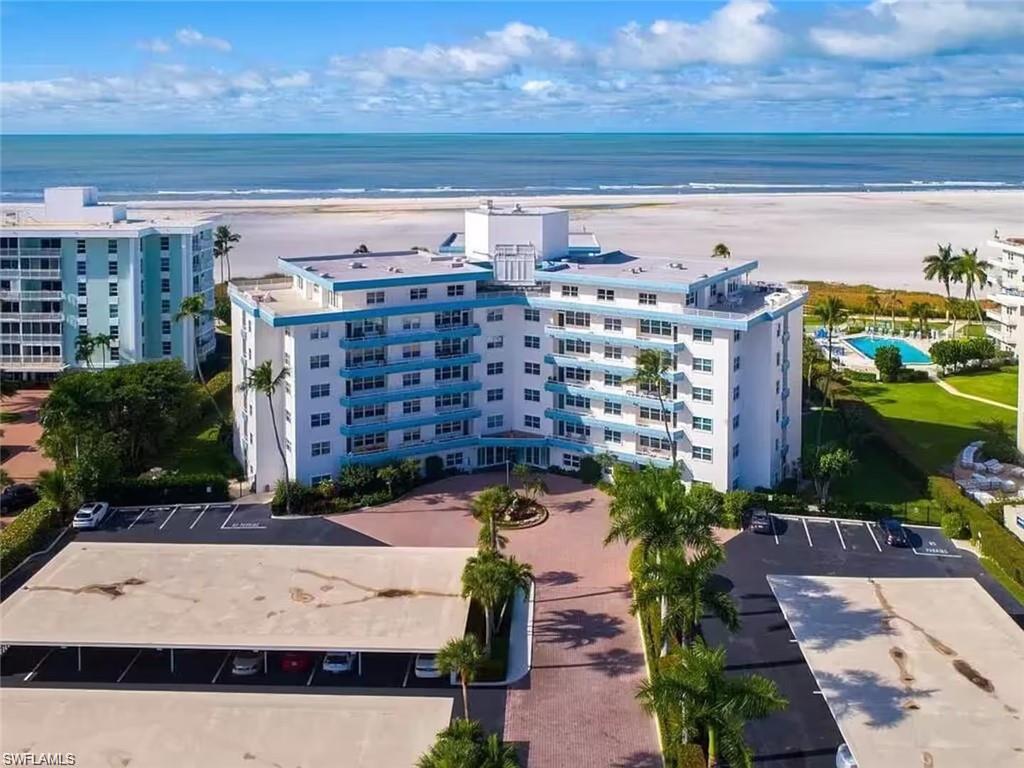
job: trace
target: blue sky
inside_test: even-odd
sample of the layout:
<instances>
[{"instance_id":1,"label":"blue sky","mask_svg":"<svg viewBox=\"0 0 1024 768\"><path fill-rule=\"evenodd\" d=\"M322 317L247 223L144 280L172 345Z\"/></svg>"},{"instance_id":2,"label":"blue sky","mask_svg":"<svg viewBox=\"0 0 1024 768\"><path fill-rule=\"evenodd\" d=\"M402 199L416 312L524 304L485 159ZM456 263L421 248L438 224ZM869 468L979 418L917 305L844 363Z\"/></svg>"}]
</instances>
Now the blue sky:
<instances>
[{"instance_id":1,"label":"blue sky","mask_svg":"<svg viewBox=\"0 0 1024 768\"><path fill-rule=\"evenodd\" d=\"M1020 131L1024 125L1024 55L1014 43L1024 37L1024 1L878 0L874 2L794 3L742 0L721 3L681 2L462 3L84 2L57 3L6 1L0 8L0 102L4 132L523 131Z\"/></svg>"}]
</instances>

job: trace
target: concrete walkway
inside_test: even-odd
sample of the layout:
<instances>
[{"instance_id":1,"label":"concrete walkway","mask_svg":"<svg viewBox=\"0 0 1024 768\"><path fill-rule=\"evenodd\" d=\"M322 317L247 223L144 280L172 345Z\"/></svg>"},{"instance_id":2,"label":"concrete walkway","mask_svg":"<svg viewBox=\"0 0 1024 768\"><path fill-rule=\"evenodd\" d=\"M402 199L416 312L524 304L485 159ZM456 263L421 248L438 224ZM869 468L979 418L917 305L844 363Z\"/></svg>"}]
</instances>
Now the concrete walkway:
<instances>
[{"instance_id":1,"label":"concrete walkway","mask_svg":"<svg viewBox=\"0 0 1024 768\"><path fill-rule=\"evenodd\" d=\"M936 376L930 378L941 388L950 394L959 397L979 402L991 406L1017 412L1017 407L995 401L985 398L961 392L944 380Z\"/></svg>"}]
</instances>

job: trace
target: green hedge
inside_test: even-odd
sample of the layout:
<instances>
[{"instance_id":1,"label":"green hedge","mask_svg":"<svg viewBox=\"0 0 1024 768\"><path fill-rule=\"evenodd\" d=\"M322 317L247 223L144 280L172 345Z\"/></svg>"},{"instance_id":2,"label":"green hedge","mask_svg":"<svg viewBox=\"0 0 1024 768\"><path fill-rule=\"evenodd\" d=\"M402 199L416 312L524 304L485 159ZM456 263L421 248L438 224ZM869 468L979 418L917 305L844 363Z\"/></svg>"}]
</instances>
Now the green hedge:
<instances>
[{"instance_id":1,"label":"green hedge","mask_svg":"<svg viewBox=\"0 0 1024 768\"><path fill-rule=\"evenodd\" d=\"M63 524L59 511L42 502L38 503L24 510L7 526L0 533L0 573L6 574L22 562L27 556L44 547L50 534Z\"/></svg>"},{"instance_id":2,"label":"green hedge","mask_svg":"<svg viewBox=\"0 0 1024 768\"><path fill-rule=\"evenodd\" d=\"M99 489L97 497L114 505L149 505L171 503L217 502L229 500L228 481L224 476L215 474L176 474L172 473L155 478L126 478L105 482Z\"/></svg>"}]
</instances>

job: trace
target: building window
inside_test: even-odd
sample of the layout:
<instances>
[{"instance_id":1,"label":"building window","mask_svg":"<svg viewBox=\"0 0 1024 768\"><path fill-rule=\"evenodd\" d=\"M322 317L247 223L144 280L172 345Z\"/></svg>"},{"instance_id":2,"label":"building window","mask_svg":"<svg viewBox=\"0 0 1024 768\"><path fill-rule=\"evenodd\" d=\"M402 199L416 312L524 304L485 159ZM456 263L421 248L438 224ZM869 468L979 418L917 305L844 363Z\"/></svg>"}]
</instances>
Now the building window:
<instances>
[{"instance_id":1,"label":"building window","mask_svg":"<svg viewBox=\"0 0 1024 768\"><path fill-rule=\"evenodd\" d=\"M118 274L118 265L117 261L108 261L108 276L116 277Z\"/></svg>"},{"instance_id":2,"label":"building window","mask_svg":"<svg viewBox=\"0 0 1024 768\"><path fill-rule=\"evenodd\" d=\"M734 402L735 401L739 399L740 395L740 388L738 385L733 388L732 398Z\"/></svg>"},{"instance_id":3,"label":"building window","mask_svg":"<svg viewBox=\"0 0 1024 768\"><path fill-rule=\"evenodd\" d=\"M405 387L418 386L421 382L421 376L420 372L414 372L412 373L404 373L402 379L402 386Z\"/></svg>"},{"instance_id":4,"label":"building window","mask_svg":"<svg viewBox=\"0 0 1024 768\"><path fill-rule=\"evenodd\" d=\"M445 460L446 468L455 468L463 465L464 460L464 456L462 452L447 454Z\"/></svg>"},{"instance_id":5,"label":"building window","mask_svg":"<svg viewBox=\"0 0 1024 768\"><path fill-rule=\"evenodd\" d=\"M110 358L113 362L120 359L119 352L119 348L115 346L110 348L109 352Z\"/></svg>"},{"instance_id":6,"label":"building window","mask_svg":"<svg viewBox=\"0 0 1024 768\"><path fill-rule=\"evenodd\" d=\"M420 287L416 288L410 288L409 297L411 301L424 300L428 298L428 288L424 287Z\"/></svg>"},{"instance_id":7,"label":"building window","mask_svg":"<svg viewBox=\"0 0 1024 768\"><path fill-rule=\"evenodd\" d=\"M402 359L410 359L419 358L421 355L421 348L419 344L414 344L410 345L406 345L402 347Z\"/></svg>"},{"instance_id":8,"label":"building window","mask_svg":"<svg viewBox=\"0 0 1024 768\"><path fill-rule=\"evenodd\" d=\"M622 330L622 320L618 318L604 318L604 331L621 332Z\"/></svg>"},{"instance_id":9,"label":"building window","mask_svg":"<svg viewBox=\"0 0 1024 768\"><path fill-rule=\"evenodd\" d=\"M567 453L563 454L562 463L563 467L572 470L577 471L580 469L581 461L580 455Z\"/></svg>"},{"instance_id":10,"label":"building window","mask_svg":"<svg viewBox=\"0 0 1024 768\"><path fill-rule=\"evenodd\" d=\"M86 318L88 309L86 304L80 304L78 307L78 318Z\"/></svg>"},{"instance_id":11,"label":"building window","mask_svg":"<svg viewBox=\"0 0 1024 768\"><path fill-rule=\"evenodd\" d=\"M119 339L119 325L109 325L108 335L113 339Z\"/></svg>"},{"instance_id":12,"label":"building window","mask_svg":"<svg viewBox=\"0 0 1024 768\"><path fill-rule=\"evenodd\" d=\"M375 405L354 406L350 412L352 422L370 419L379 419L386 416L386 406L383 404L373 404Z\"/></svg>"},{"instance_id":13,"label":"building window","mask_svg":"<svg viewBox=\"0 0 1024 768\"><path fill-rule=\"evenodd\" d=\"M640 332L645 334L671 337L673 333L671 324L666 321L641 319L639 325Z\"/></svg>"},{"instance_id":14,"label":"building window","mask_svg":"<svg viewBox=\"0 0 1024 768\"><path fill-rule=\"evenodd\" d=\"M488 322L498 322L503 320L503 309L489 309L486 314L486 318Z\"/></svg>"},{"instance_id":15,"label":"building window","mask_svg":"<svg viewBox=\"0 0 1024 768\"><path fill-rule=\"evenodd\" d=\"M776 352L776 357L775 355L776 361L776 365L777 367L781 365L781 357L779 352Z\"/></svg>"},{"instance_id":16,"label":"building window","mask_svg":"<svg viewBox=\"0 0 1024 768\"><path fill-rule=\"evenodd\" d=\"M733 371L737 371L740 370L741 364L741 359L739 356L735 356L733 360Z\"/></svg>"},{"instance_id":17,"label":"building window","mask_svg":"<svg viewBox=\"0 0 1024 768\"><path fill-rule=\"evenodd\" d=\"M694 372L713 373L713 360L706 358L695 358L693 360L693 368Z\"/></svg>"},{"instance_id":18,"label":"building window","mask_svg":"<svg viewBox=\"0 0 1024 768\"><path fill-rule=\"evenodd\" d=\"M352 449L354 453L367 453L387 447L387 437L386 433L374 433L365 435L357 435L352 438Z\"/></svg>"},{"instance_id":19,"label":"building window","mask_svg":"<svg viewBox=\"0 0 1024 768\"><path fill-rule=\"evenodd\" d=\"M320 441L311 443L311 456L316 457L318 456L329 455L331 451L331 446L329 441Z\"/></svg>"},{"instance_id":20,"label":"building window","mask_svg":"<svg viewBox=\"0 0 1024 768\"><path fill-rule=\"evenodd\" d=\"M465 286L461 284L447 286L447 297L457 297L465 295Z\"/></svg>"},{"instance_id":21,"label":"building window","mask_svg":"<svg viewBox=\"0 0 1024 768\"><path fill-rule=\"evenodd\" d=\"M607 289L599 288L597 292L597 297L598 301L614 301L615 297L615 292L611 289Z\"/></svg>"},{"instance_id":22,"label":"building window","mask_svg":"<svg viewBox=\"0 0 1024 768\"><path fill-rule=\"evenodd\" d=\"M331 422L331 414L328 412L324 412L320 413L315 413L310 415L310 426L314 428L318 427L329 426Z\"/></svg>"},{"instance_id":23,"label":"building window","mask_svg":"<svg viewBox=\"0 0 1024 768\"><path fill-rule=\"evenodd\" d=\"M107 249L108 255L116 255L118 252L118 244L117 240L107 240Z\"/></svg>"},{"instance_id":24,"label":"building window","mask_svg":"<svg viewBox=\"0 0 1024 768\"><path fill-rule=\"evenodd\" d=\"M692 426L694 430L707 432L711 432L713 428L711 418L699 417L695 416L692 420Z\"/></svg>"},{"instance_id":25,"label":"building window","mask_svg":"<svg viewBox=\"0 0 1024 768\"><path fill-rule=\"evenodd\" d=\"M486 369L488 375L499 375L503 374L503 362L495 362L493 363L488 363Z\"/></svg>"},{"instance_id":26,"label":"building window","mask_svg":"<svg viewBox=\"0 0 1024 768\"><path fill-rule=\"evenodd\" d=\"M703 461L707 461L709 462L713 460L713 453L711 448L697 446L693 446L692 451L693 460Z\"/></svg>"},{"instance_id":27,"label":"building window","mask_svg":"<svg viewBox=\"0 0 1024 768\"><path fill-rule=\"evenodd\" d=\"M696 292L691 291L686 294L685 301L685 306L694 306L696 303L697 296Z\"/></svg>"},{"instance_id":28,"label":"building window","mask_svg":"<svg viewBox=\"0 0 1024 768\"><path fill-rule=\"evenodd\" d=\"M576 367L564 367L563 370L565 380L569 382L589 383L591 378L591 372L585 369Z\"/></svg>"},{"instance_id":29,"label":"building window","mask_svg":"<svg viewBox=\"0 0 1024 768\"><path fill-rule=\"evenodd\" d=\"M623 383L623 379L622 375L616 374L605 373L604 378L604 382L605 386L616 388L621 388Z\"/></svg>"},{"instance_id":30,"label":"building window","mask_svg":"<svg viewBox=\"0 0 1024 768\"><path fill-rule=\"evenodd\" d=\"M499 349L503 348L503 336L496 336L487 338L486 345L487 349Z\"/></svg>"},{"instance_id":31,"label":"building window","mask_svg":"<svg viewBox=\"0 0 1024 768\"><path fill-rule=\"evenodd\" d=\"M402 439L403 443L416 443L421 441L421 429L419 428L412 429L403 431L403 435Z\"/></svg>"},{"instance_id":32,"label":"building window","mask_svg":"<svg viewBox=\"0 0 1024 768\"><path fill-rule=\"evenodd\" d=\"M539 349L540 347L540 337L528 335L524 337L524 348Z\"/></svg>"},{"instance_id":33,"label":"building window","mask_svg":"<svg viewBox=\"0 0 1024 768\"><path fill-rule=\"evenodd\" d=\"M671 417L669 413L659 408L656 408L641 406L638 413L640 419L651 421L666 422L670 421Z\"/></svg>"},{"instance_id":34,"label":"building window","mask_svg":"<svg viewBox=\"0 0 1024 768\"><path fill-rule=\"evenodd\" d=\"M402 318L402 329L407 331L412 330L417 330L421 328L421 318L418 316L411 316Z\"/></svg>"},{"instance_id":35,"label":"building window","mask_svg":"<svg viewBox=\"0 0 1024 768\"><path fill-rule=\"evenodd\" d=\"M492 415L487 417L486 425L488 429L495 429L503 427L503 415L497 414L499 415Z\"/></svg>"},{"instance_id":36,"label":"building window","mask_svg":"<svg viewBox=\"0 0 1024 768\"><path fill-rule=\"evenodd\" d=\"M170 280L167 278L161 278L161 293L169 293L171 289L170 288Z\"/></svg>"},{"instance_id":37,"label":"building window","mask_svg":"<svg viewBox=\"0 0 1024 768\"><path fill-rule=\"evenodd\" d=\"M604 413L610 415L621 416L622 412L622 407L621 403L608 401L604 401L603 409Z\"/></svg>"},{"instance_id":38,"label":"building window","mask_svg":"<svg viewBox=\"0 0 1024 768\"><path fill-rule=\"evenodd\" d=\"M86 272L87 264L85 260L81 260L76 262L76 274L79 276L86 276Z\"/></svg>"},{"instance_id":39,"label":"building window","mask_svg":"<svg viewBox=\"0 0 1024 768\"><path fill-rule=\"evenodd\" d=\"M524 320L530 322L540 322L540 310L532 308L525 308L524 311Z\"/></svg>"},{"instance_id":40,"label":"building window","mask_svg":"<svg viewBox=\"0 0 1024 768\"><path fill-rule=\"evenodd\" d=\"M591 351L591 346L590 342L573 339L569 339L564 342L564 352L571 354L578 354L589 355Z\"/></svg>"},{"instance_id":41,"label":"building window","mask_svg":"<svg viewBox=\"0 0 1024 768\"><path fill-rule=\"evenodd\" d=\"M83 281L77 284L77 295L80 297L87 297L87 283Z\"/></svg>"},{"instance_id":42,"label":"building window","mask_svg":"<svg viewBox=\"0 0 1024 768\"><path fill-rule=\"evenodd\" d=\"M622 360L622 347L605 345L604 350L604 355L605 359Z\"/></svg>"},{"instance_id":43,"label":"building window","mask_svg":"<svg viewBox=\"0 0 1024 768\"><path fill-rule=\"evenodd\" d=\"M325 339L329 337L329 328L324 326L313 326L310 330L309 339L314 340Z\"/></svg>"},{"instance_id":44,"label":"building window","mask_svg":"<svg viewBox=\"0 0 1024 768\"><path fill-rule=\"evenodd\" d=\"M564 405L567 407L589 410L591 406L590 399L582 396L570 395L564 395Z\"/></svg>"},{"instance_id":45,"label":"building window","mask_svg":"<svg viewBox=\"0 0 1024 768\"><path fill-rule=\"evenodd\" d=\"M591 322L591 318L590 314L585 312L568 311L564 313L564 322L566 326L585 327L589 327Z\"/></svg>"},{"instance_id":46,"label":"building window","mask_svg":"<svg viewBox=\"0 0 1024 768\"><path fill-rule=\"evenodd\" d=\"M169 341L163 341L161 346L162 348L162 355L167 356L172 355L172 343Z\"/></svg>"},{"instance_id":47,"label":"building window","mask_svg":"<svg viewBox=\"0 0 1024 768\"><path fill-rule=\"evenodd\" d=\"M170 261L169 257L161 257L160 262L160 272L170 272Z\"/></svg>"},{"instance_id":48,"label":"building window","mask_svg":"<svg viewBox=\"0 0 1024 768\"><path fill-rule=\"evenodd\" d=\"M524 400L528 402L540 402L540 390L531 389L527 388L528 389L524 389Z\"/></svg>"},{"instance_id":49,"label":"building window","mask_svg":"<svg viewBox=\"0 0 1024 768\"><path fill-rule=\"evenodd\" d=\"M532 429L540 429L541 425L541 421L540 417L536 416L528 415L524 415L523 420L525 428Z\"/></svg>"},{"instance_id":50,"label":"building window","mask_svg":"<svg viewBox=\"0 0 1024 768\"><path fill-rule=\"evenodd\" d=\"M670 452L672 444L668 439L652 437L645 435L638 435L638 447L641 449L648 449L661 452Z\"/></svg>"},{"instance_id":51,"label":"building window","mask_svg":"<svg viewBox=\"0 0 1024 768\"><path fill-rule=\"evenodd\" d=\"M740 424L740 417L738 414L733 416L732 421L732 429L738 429Z\"/></svg>"},{"instance_id":52,"label":"building window","mask_svg":"<svg viewBox=\"0 0 1024 768\"><path fill-rule=\"evenodd\" d=\"M539 363L531 362L524 362L524 373L528 375L541 375L541 366Z\"/></svg>"},{"instance_id":53,"label":"building window","mask_svg":"<svg viewBox=\"0 0 1024 768\"><path fill-rule=\"evenodd\" d=\"M499 388L487 390L487 401L490 402L500 401L503 400L503 389Z\"/></svg>"},{"instance_id":54,"label":"building window","mask_svg":"<svg viewBox=\"0 0 1024 768\"><path fill-rule=\"evenodd\" d=\"M693 401L712 403L713 397L713 393L711 388L694 387L692 391L693 393Z\"/></svg>"},{"instance_id":55,"label":"building window","mask_svg":"<svg viewBox=\"0 0 1024 768\"><path fill-rule=\"evenodd\" d=\"M385 303L385 291L371 291L366 293L366 305L377 305Z\"/></svg>"},{"instance_id":56,"label":"building window","mask_svg":"<svg viewBox=\"0 0 1024 768\"><path fill-rule=\"evenodd\" d=\"M409 400L403 401L403 415L409 415L421 412L421 402L418 398L413 400Z\"/></svg>"},{"instance_id":57,"label":"building window","mask_svg":"<svg viewBox=\"0 0 1024 768\"><path fill-rule=\"evenodd\" d=\"M650 306L657 305L657 294L651 293L639 292L639 305L646 305Z\"/></svg>"},{"instance_id":58,"label":"building window","mask_svg":"<svg viewBox=\"0 0 1024 768\"><path fill-rule=\"evenodd\" d=\"M734 330L733 335L733 341L736 342L740 341L741 337L741 331L737 330Z\"/></svg>"},{"instance_id":59,"label":"building window","mask_svg":"<svg viewBox=\"0 0 1024 768\"><path fill-rule=\"evenodd\" d=\"M322 484L331 482L332 478L331 474L324 474L320 475L315 475L310 477L310 487L316 487Z\"/></svg>"},{"instance_id":60,"label":"building window","mask_svg":"<svg viewBox=\"0 0 1024 768\"><path fill-rule=\"evenodd\" d=\"M170 242L170 238L167 236L161 236L159 241L160 251L169 251Z\"/></svg>"},{"instance_id":61,"label":"building window","mask_svg":"<svg viewBox=\"0 0 1024 768\"><path fill-rule=\"evenodd\" d=\"M450 421L437 424L435 427L435 436L439 437L444 436L462 434L463 430L462 423L461 421Z\"/></svg>"},{"instance_id":62,"label":"building window","mask_svg":"<svg viewBox=\"0 0 1024 768\"><path fill-rule=\"evenodd\" d=\"M732 458L738 458L740 454L740 444L739 443L732 445Z\"/></svg>"},{"instance_id":63,"label":"building window","mask_svg":"<svg viewBox=\"0 0 1024 768\"><path fill-rule=\"evenodd\" d=\"M621 431L606 429L604 431L604 441L607 443L621 444L622 440L622 435Z\"/></svg>"},{"instance_id":64,"label":"building window","mask_svg":"<svg viewBox=\"0 0 1024 768\"><path fill-rule=\"evenodd\" d=\"M330 383L324 383L322 384L313 384L310 388L310 398L313 399L321 398L330 396Z\"/></svg>"},{"instance_id":65,"label":"building window","mask_svg":"<svg viewBox=\"0 0 1024 768\"><path fill-rule=\"evenodd\" d=\"M561 285L561 297L578 297L578 286Z\"/></svg>"},{"instance_id":66,"label":"building window","mask_svg":"<svg viewBox=\"0 0 1024 768\"><path fill-rule=\"evenodd\" d=\"M86 254L86 241L81 239L76 241L76 254Z\"/></svg>"},{"instance_id":67,"label":"building window","mask_svg":"<svg viewBox=\"0 0 1024 768\"><path fill-rule=\"evenodd\" d=\"M171 335L171 321L167 320L163 320L161 323L161 335Z\"/></svg>"},{"instance_id":68,"label":"building window","mask_svg":"<svg viewBox=\"0 0 1024 768\"><path fill-rule=\"evenodd\" d=\"M170 299L162 299L161 302L161 314L170 314Z\"/></svg>"},{"instance_id":69,"label":"building window","mask_svg":"<svg viewBox=\"0 0 1024 768\"><path fill-rule=\"evenodd\" d=\"M109 307L109 317L112 319L118 318L119 314L119 308L117 304L111 304Z\"/></svg>"},{"instance_id":70,"label":"building window","mask_svg":"<svg viewBox=\"0 0 1024 768\"><path fill-rule=\"evenodd\" d=\"M312 369L319 369L328 368L330 365L330 354L321 354L319 355L314 355L310 356L309 367Z\"/></svg>"},{"instance_id":71,"label":"building window","mask_svg":"<svg viewBox=\"0 0 1024 768\"><path fill-rule=\"evenodd\" d=\"M712 342L712 333L711 329L701 328L694 328L693 330L692 337L694 342L707 343Z\"/></svg>"}]
</instances>

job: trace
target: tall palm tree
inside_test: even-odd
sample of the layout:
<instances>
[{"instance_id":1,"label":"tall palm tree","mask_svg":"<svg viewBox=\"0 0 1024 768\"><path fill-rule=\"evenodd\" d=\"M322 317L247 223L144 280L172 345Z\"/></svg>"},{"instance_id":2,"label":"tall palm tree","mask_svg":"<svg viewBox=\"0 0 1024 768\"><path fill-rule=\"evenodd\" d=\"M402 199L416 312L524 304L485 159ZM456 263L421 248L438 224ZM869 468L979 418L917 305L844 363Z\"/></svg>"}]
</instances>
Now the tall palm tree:
<instances>
[{"instance_id":1,"label":"tall palm tree","mask_svg":"<svg viewBox=\"0 0 1024 768\"><path fill-rule=\"evenodd\" d=\"M485 489L474 498L471 503L471 511L475 519L481 522L483 526L480 539L480 547L496 551L503 546L503 539L498 530L498 521L504 518L515 500L514 493L506 485L495 485Z\"/></svg>"},{"instance_id":2,"label":"tall palm tree","mask_svg":"<svg viewBox=\"0 0 1024 768\"><path fill-rule=\"evenodd\" d=\"M286 513L290 514L291 510L290 497L290 485L287 460L281 441L275 414L273 398L276 391L283 384L289 373L288 367L284 367L275 375L271 361L267 360L249 371L239 388L244 392L254 391L266 395L269 413L278 452L282 462L284 473L284 486Z\"/></svg>"},{"instance_id":3,"label":"tall palm tree","mask_svg":"<svg viewBox=\"0 0 1024 768\"><path fill-rule=\"evenodd\" d=\"M40 500L53 508L57 509L66 514L76 507L78 500L67 475L62 469L40 470L35 484Z\"/></svg>"},{"instance_id":4,"label":"tall palm tree","mask_svg":"<svg viewBox=\"0 0 1024 768\"><path fill-rule=\"evenodd\" d=\"M229 255L234 246L242 237L238 234L233 232L228 225L221 225L216 228L214 236L214 259L220 261L221 273L221 282L225 282L225 264L227 267L227 280L231 281L230 259Z\"/></svg>"},{"instance_id":5,"label":"tall palm tree","mask_svg":"<svg viewBox=\"0 0 1024 768\"><path fill-rule=\"evenodd\" d=\"M897 290L892 289L885 292L886 302L891 314L891 331L894 336L896 333L896 312L897 308L903 305L902 301Z\"/></svg>"},{"instance_id":6,"label":"tall palm tree","mask_svg":"<svg viewBox=\"0 0 1024 768\"><path fill-rule=\"evenodd\" d=\"M87 368L92 368L92 358L96 348L96 344L95 337L88 333L80 334L75 338L75 358L77 362L84 362Z\"/></svg>"},{"instance_id":7,"label":"tall palm tree","mask_svg":"<svg viewBox=\"0 0 1024 768\"><path fill-rule=\"evenodd\" d=\"M984 318L981 310L981 306L974 289L984 287L988 280L988 271L992 266L990 262L978 258L977 248L971 249L963 248L959 260L958 271L960 278L965 285L965 299L975 305L979 322L983 322Z\"/></svg>"},{"instance_id":8,"label":"tall palm tree","mask_svg":"<svg viewBox=\"0 0 1024 768\"><path fill-rule=\"evenodd\" d=\"M102 349L102 358L103 368L106 368L107 354L111 346L113 338L107 334L97 334L92 337L95 347Z\"/></svg>"},{"instance_id":9,"label":"tall palm tree","mask_svg":"<svg viewBox=\"0 0 1024 768\"><path fill-rule=\"evenodd\" d=\"M496 617L499 611L518 588L528 588L531 574L529 566L518 562L513 558L506 559L495 551L485 550L467 559L462 575L462 595L476 601L484 611L485 619L485 652L489 656L491 651L493 634L497 627Z\"/></svg>"},{"instance_id":10,"label":"tall palm tree","mask_svg":"<svg viewBox=\"0 0 1024 768\"><path fill-rule=\"evenodd\" d=\"M948 243L944 246L938 243L936 253L924 257L923 262L924 266L923 272L926 279L939 281L944 287L947 299L951 299L951 283L958 280L960 257L952 253L952 245ZM947 303L946 322L951 318Z\"/></svg>"},{"instance_id":11,"label":"tall palm tree","mask_svg":"<svg viewBox=\"0 0 1024 768\"><path fill-rule=\"evenodd\" d=\"M724 552L720 546L714 546L700 551L691 561L680 548L663 553L660 561L646 561L633 579L634 597L630 612L635 613L655 605L664 597L667 603L667 611L661 623L662 640L675 635L688 645L696 639L702 618L707 612L719 619L731 631L736 631L740 624L738 611L735 604L728 594L712 587L709 581L714 569L724 561Z\"/></svg>"},{"instance_id":12,"label":"tall palm tree","mask_svg":"<svg viewBox=\"0 0 1024 768\"><path fill-rule=\"evenodd\" d=\"M882 311L882 305L879 297L877 293L870 293L865 300L865 309L871 313L873 328L877 327L877 316L880 311Z\"/></svg>"},{"instance_id":13,"label":"tall palm tree","mask_svg":"<svg viewBox=\"0 0 1024 768\"><path fill-rule=\"evenodd\" d=\"M210 315L210 310L207 309L204 296L200 294L195 294L182 299L179 309L174 318L175 322L189 321L192 325L193 333L194 366L197 374L217 414L218 421L223 422L224 417L215 399L210 391L200 363L198 328L200 320Z\"/></svg>"},{"instance_id":14,"label":"tall palm tree","mask_svg":"<svg viewBox=\"0 0 1024 768\"><path fill-rule=\"evenodd\" d=\"M475 635L470 634L460 638L452 638L437 652L436 663L440 672L447 675L454 674L458 676L462 690L464 707L463 718L470 719L468 700L468 684L474 680L478 670L485 658L479 643Z\"/></svg>"},{"instance_id":15,"label":"tall palm tree","mask_svg":"<svg viewBox=\"0 0 1024 768\"><path fill-rule=\"evenodd\" d=\"M720 753L730 766L751 766L752 754L743 737L743 728L747 721L762 718L786 708L788 703L772 680L758 675L739 676L725 673L725 650L720 647L710 649L699 639L690 646L679 648L655 670L650 680L641 684L636 695L645 710L651 713L674 712L682 732L678 736L681 740L706 739L709 768L717 766Z\"/></svg>"},{"instance_id":16,"label":"tall palm tree","mask_svg":"<svg viewBox=\"0 0 1024 768\"><path fill-rule=\"evenodd\" d=\"M633 376L624 381L628 385L634 385L643 390L655 392L661 411L662 420L670 446L673 466L677 466L677 443L673 440L670 425L670 412L666 406L664 396L669 385L664 376L672 371L671 360L670 356L658 350L644 349L639 352L636 359L636 367Z\"/></svg>"},{"instance_id":17,"label":"tall palm tree","mask_svg":"<svg viewBox=\"0 0 1024 768\"><path fill-rule=\"evenodd\" d=\"M913 320L917 320L919 329L922 336L926 335L926 328L927 322L931 315L931 309L929 305L923 302L912 302L908 309L908 316Z\"/></svg>"},{"instance_id":18,"label":"tall palm tree","mask_svg":"<svg viewBox=\"0 0 1024 768\"><path fill-rule=\"evenodd\" d=\"M724 258L726 259L731 257L731 252L727 245L723 243L717 243L714 247L712 253L712 258Z\"/></svg>"},{"instance_id":19,"label":"tall palm tree","mask_svg":"<svg viewBox=\"0 0 1024 768\"><path fill-rule=\"evenodd\" d=\"M819 415L816 440L816 450L820 451L825 404L827 404L833 372L833 338L836 327L842 324L846 318L846 311L842 301L833 294L822 299L814 308L814 314L826 329L828 346L827 353L827 367L825 372L823 394L822 411Z\"/></svg>"}]
</instances>

